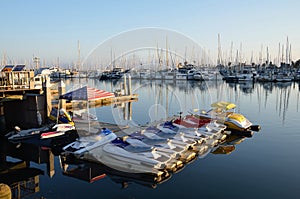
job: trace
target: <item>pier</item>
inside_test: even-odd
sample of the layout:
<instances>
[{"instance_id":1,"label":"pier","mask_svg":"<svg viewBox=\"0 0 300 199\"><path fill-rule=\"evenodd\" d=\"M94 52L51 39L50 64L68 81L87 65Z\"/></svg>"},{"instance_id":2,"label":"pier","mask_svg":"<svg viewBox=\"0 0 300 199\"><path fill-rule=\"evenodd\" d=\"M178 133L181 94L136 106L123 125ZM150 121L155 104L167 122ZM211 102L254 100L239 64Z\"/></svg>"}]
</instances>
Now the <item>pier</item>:
<instances>
[{"instance_id":1,"label":"pier","mask_svg":"<svg viewBox=\"0 0 300 199\"><path fill-rule=\"evenodd\" d=\"M82 105L88 103L88 107L95 107L108 106L113 104L118 105L127 102L131 103L138 100L138 94L131 94L131 78L125 79L121 86L121 89L113 92L114 97L83 101L84 102L73 102L58 98L66 92L63 81L58 82L54 89L52 84L51 86L49 75L34 75L34 71L11 71L9 72L1 72L0 79L0 129L2 133L12 129L16 126L18 126L22 129L27 129L41 126L49 121L48 119L52 108L64 108L69 111L76 109L80 109ZM131 114L131 111L129 111L129 118Z\"/></svg>"}]
</instances>

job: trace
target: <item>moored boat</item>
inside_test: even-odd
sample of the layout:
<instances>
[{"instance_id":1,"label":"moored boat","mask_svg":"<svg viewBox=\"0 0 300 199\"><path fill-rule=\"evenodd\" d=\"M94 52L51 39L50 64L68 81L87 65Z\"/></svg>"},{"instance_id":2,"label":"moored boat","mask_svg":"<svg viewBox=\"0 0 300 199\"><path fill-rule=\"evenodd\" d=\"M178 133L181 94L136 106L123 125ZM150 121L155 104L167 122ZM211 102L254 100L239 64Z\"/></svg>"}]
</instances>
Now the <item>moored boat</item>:
<instances>
[{"instance_id":1,"label":"moored boat","mask_svg":"<svg viewBox=\"0 0 300 199\"><path fill-rule=\"evenodd\" d=\"M102 129L101 129L99 133L83 137L78 138L77 140L69 144L64 147L63 148L64 153L68 154L72 154L77 157L82 157L84 154L85 153L93 149L104 145L118 137L111 131L108 129L104 128Z\"/></svg>"},{"instance_id":2,"label":"moored boat","mask_svg":"<svg viewBox=\"0 0 300 199\"><path fill-rule=\"evenodd\" d=\"M221 101L211 104L212 108L212 109L206 112L204 111L198 112L198 114L194 114L194 116L199 118L202 119L214 119L221 123L224 123L227 127L227 129L232 130L235 132L243 132L246 137L248 135L246 134L251 134L251 131L259 131L261 126L257 125L253 125L246 117L239 113L235 113L233 110L236 106L235 104L228 102Z\"/></svg>"},{"instance_id":3,"label":"moored boat","mask_svg":"<svg viewBox=\"0 0 300 199\"><path fill-rule=\"evenodd\" d=\"M22 131L19 127L15 127L15 131L12 131L7 134L6 135L9 141L14 142L21 142L24 140L30 139L31 138L36 137L40 139L46 139L50 138L57 137L64 135L67 131L73 130L76 128L72 125L68 124L57 124L52 127L52 128L49 126L44 126L39 128L35 128L23 130Z\"/></svg>"}]
</instances>

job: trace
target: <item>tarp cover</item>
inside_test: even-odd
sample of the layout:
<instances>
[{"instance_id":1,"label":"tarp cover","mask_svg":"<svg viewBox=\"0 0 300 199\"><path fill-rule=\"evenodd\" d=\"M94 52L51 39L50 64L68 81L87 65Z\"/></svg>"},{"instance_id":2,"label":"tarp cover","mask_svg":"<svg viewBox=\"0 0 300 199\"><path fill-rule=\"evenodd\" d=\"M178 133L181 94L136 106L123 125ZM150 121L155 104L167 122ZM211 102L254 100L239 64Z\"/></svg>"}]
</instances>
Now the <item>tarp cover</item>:
<instances>
[{"instance_id":1,"label":"tarp cover","mask_svg":"<svg viewBox=\"0 0 300 199\"><path fill-rule=\"evenodd\" d=\"M61 99L65 99L70 101L73 100L81 100L88 101L107 98L113 97L115 96L114 93L109 92L102 90L97 89L86 86L80 88L67 93L60 96L59 98Z\"/></svg>"}]
</instances>

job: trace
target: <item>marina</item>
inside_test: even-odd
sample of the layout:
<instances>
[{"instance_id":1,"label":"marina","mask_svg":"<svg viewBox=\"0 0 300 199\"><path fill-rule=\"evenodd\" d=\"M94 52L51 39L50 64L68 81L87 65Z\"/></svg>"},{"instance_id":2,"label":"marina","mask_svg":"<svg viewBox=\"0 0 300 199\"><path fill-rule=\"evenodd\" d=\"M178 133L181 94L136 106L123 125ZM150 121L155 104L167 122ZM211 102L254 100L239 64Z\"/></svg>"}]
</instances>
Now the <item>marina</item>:
<instances>
[{"instance_id":1,"label":"marina","mask_svg":"<svg viewBox=\"0 0 300 199\"><path fill-rule=\"evenodd\" d=\"M0 199L66 199L99 198L118 199L184 199L188 198L219 199L298 199L300 194L299 150L300 142L299 128L300 86L300 41L298 13L300 2L288 0L250 2L244 1L129 1L27 1L0 1L0 18L3 28L0 39Z\"/></svg>"},{"instance_id":2,"label":"marina","mask_svg":"<svg viewBox=\"0 0 300 199\"><path fill-rule=\"evenodd\" d=\"M238 197L247 197L252 198L257 196L274 197L276 190L266 192L264 188L257 188L258 192L252 193L244 186L240 186L234 181L248 176L246 182L252 185L255 180L257 187L266 187L265 183L269 184L270 189L275 185L269 182L271 173L276 171L281 165L275 157L281 154L291 154L291 160L287 157L286 161L295 161L289 167L292 171L296 169L298 159L293 159L297 152L293 149L297 146L296 123L299 105L299 84L295 82L269 82L231 83L224 80L218 81L185 81L175 84L171 82L155 80L136 80L131 80L132 93L138 94L138 100L122 100L106 106L89 103L69 102L68 112L77 107L86 107L88 103L90 108L82 108L95 116L94 121L86 123L74 120L77 132L66 134L49 139L34 138L14 143L1 138L2 154L2 179L13 179L6 175L4 171L15 172L23 172L22 168L32 171L32 175L11 182L6 180L6 184L10 184L14 195L30 194L25 198L48 197L63 197L64 192L50 192L45 188L51 185L55 189L59 189L53 184L68 183L81 187L77 192L73 190L68 197L83 197L79 190L92 190L100 185L99 191L93 191L94 194L100 193L106 195L130 194L136 188L144 191L134 192L135 197L143 197L139 194L155 189L153 193L159 197L174 186L179 186L189 190L197 184L207 191L203 192L208 198L215 188L225 191L228 187L215 185L213 178L225 179L236 187L243 190ZM118 162L113 163L111 158L103 160L103 157L112 157L109 151L119 149L121 143L132 152L118 152L115 157L119 157L120 153L124 153L123 162L128 161L131 153L138 150L138 158L152 147L148 144L159 141L149 137L154 133L162 138L168 135L156 134L160 131L172 133L171 129L194 128L203 120L196 120L198 114L205 114L211 107L227 109L236 108L237 113L231 117L242 121L241 113L253 123L261 125L261 131L248 134L234 134L227 130L223 138L217 138L218 134L205 133L211 137L196 138L201 143L206 141L206 144L195 145L187 152L172 151L161 143L156 150L160 156L177 157L180 153L182 157L167 162L166 172L152 170L150 175L145 168L140 167L141 171L129 169ZM106 129L115 135L110 139L122 138L122 142L106 145L102 148L97 145L83 156L77 156L67 155L64 151L64 147L78 139L78 135L85 138L91 132L97 132L97 129ZM102 90L112 90L119 89L124 83L123 78L117 83L111 80L81 79L65 79L65 86L67 90L82 84ZM280 180L278 183L285 187L284 191L276 192L291 197L298 191L288 184L283 185ZM290 180L297 184L298 177L277 173L281 178ZM285 148L279 151L271 149L283 138ZM179 137L172 142L179 149L183 147L183 140ZM164 121L174 121L169 128L161 126ZM190 191L181 195L194 197L198 192ZM257 165L256 158L262 158L266 160L264 164ZM191 142L190 138L197 136L189 134L185 139L186 144ZM221 99L235 103L220 102L216 104L212 103ZM267 171L266 167L270 164L275 165L272 170ZM146 114L139 110L141 106L148 110ZM107 155L100 157L94 155L101 154L103 149ZM267 177L260 183L256 180L263 176ZM16 187L24 187L25 183L28 188L24 190ZM232 173L239 173L240 177L234 177ZM208 128L217 128L214 123ZM34 151L35 155L30 157L29 153ZM280 129L290 129L283 133ZM53 97L53 101L57 102L57 97ZM251 167L260 167L259 171ZM184 133L193 132L185 129ZM225 124L220 123L218 128ZM17 165L23 165L20 169ZM292 140L285 136L290 136ZM182 193L172 193L177 195Z\"/></svg>"}]
</instances>

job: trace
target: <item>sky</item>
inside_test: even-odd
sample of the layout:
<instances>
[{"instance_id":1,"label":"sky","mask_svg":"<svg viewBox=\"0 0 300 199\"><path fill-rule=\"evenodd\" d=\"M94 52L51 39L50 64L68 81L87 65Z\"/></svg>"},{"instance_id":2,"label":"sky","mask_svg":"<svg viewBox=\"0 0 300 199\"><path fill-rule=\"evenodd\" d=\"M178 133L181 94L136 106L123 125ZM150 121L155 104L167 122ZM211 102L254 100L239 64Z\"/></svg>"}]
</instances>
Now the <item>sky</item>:
<instances>
[{"instance_id":1,"label":"sky","mask_svg":"<svg viewBox=\"0 0 300 199\"><path fill-rule=\"evenodd\" d=\"M208 52L212 60L216 62L218 54L218 47L220 47L223 59L228 59L232 48L234 55L239 51L243 59L248 62L253 54L254 60L258 60L260 51L265 58L268 51L272 60L279 56L279 43L286 49L287 37L291 46L291 54L292 60L298 60L300 56L300 36L299 15L300 1L294 0L186 0L153 0L149 1L123 0L74 0L70 1L56 0L47 1L31 0L0 0L0 22L1 26L0 41L0 50L1 60L6 57L6 63L30 63L33 57L37 56L47 64L53 64L59 59L60 63L66 63L71 64L77 62L77 44L80 40L80 51L82 59L100 44L110 38L123 32L146 27L154 27L162 29L172 30L191 38L200 46ZM220 37L220 46L218 40L218 33Z\"/></svg>"}]
</instances>

